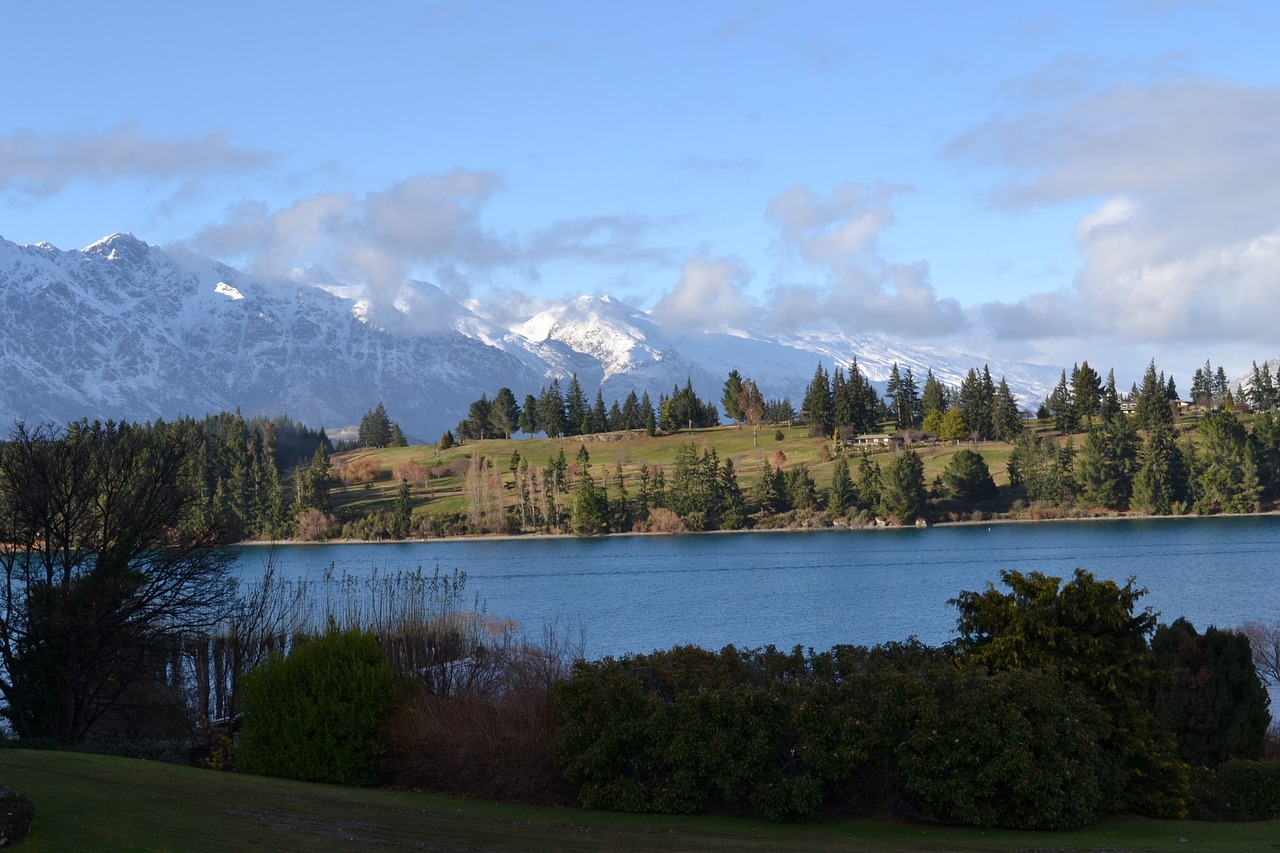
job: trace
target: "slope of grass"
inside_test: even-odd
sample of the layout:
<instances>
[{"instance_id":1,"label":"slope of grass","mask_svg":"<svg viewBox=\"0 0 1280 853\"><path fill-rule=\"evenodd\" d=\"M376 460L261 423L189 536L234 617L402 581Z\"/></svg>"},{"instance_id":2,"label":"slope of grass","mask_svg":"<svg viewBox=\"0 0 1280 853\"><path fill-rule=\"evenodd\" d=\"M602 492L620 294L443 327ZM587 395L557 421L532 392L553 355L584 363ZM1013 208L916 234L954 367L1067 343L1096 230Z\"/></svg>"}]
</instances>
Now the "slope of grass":
<instances>
[{"instance_id":1,"label":"slope of grass","mask_svg":"<svg viewBox=\"0 0 1280 853\"><path fill-rule=\"evenodd\" d=\"M890 821L818 819L795 825L779 825L724 816L645 816L517 806L416 793L310 784L85 754L0 749L0 782L32 796L37 808L33 834L20 849L33 852L82 850L109 851L347 851L353 848L394 846L408 849L466 851L634 851L665 850L922 851L1108 850L1113 851L1280 851L1280 834L1275 823L1217 824L1113 818L1084 830L1066 833L1039 833L914 826Z\"/></svg>"},{"instance_id":2,"label":"slope of grass","mask_svg":"<svg viewBox=\"0 0 1280 853\"><path fill-rule=\"evenodd\" d=\"M721 461L733 459L741 487L749 488L759 476L766 462L776 468L781 451L786 469L804 463L821 490L826 488L831 475L830 437L809 437L807 427L762 426L757 437L749 427L724 426L680 432L674 435L650 437L639 432L553 439L496 439L470 442L442 451L430 446L355 451L335 459L337 466L364 457L375 461L379 472L373 482L334 487L332 494L335 506L346 515L392 509L399 484L393 473L403 463L415 463L434 472L429 484L413 487L414 512L448 513L465 511L464 474L474 456L484 457L509 484L511 460L516 453L534 469L543 469L561 450L571 465L582 447L586 446L595 478L612 482L620 464L629 489L635 489L641 466L672 468L679 447L692 443L701 452L713 449ZM966 446L982 452L998 485L1008 484L1006 467L1011 445L998 442L983 442L978 445L929 444L912 447L924 458L926 483L941 475L950 457ZM871 456L884 467L891 459L891 450L878 450ZM862 450L851 449L848 457L855 461Z\"/></svg>"}]
</instances>

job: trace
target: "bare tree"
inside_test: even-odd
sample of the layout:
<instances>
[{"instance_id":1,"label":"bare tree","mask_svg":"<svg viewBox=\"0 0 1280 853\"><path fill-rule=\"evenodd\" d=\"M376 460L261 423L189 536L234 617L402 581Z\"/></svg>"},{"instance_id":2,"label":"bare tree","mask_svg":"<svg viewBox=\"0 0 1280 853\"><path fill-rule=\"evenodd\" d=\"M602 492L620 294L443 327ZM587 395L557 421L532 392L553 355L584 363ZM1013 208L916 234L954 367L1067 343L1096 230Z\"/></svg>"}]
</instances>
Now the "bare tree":
<instances>
[{"instance_id":1,"label":"bare tree","mask_svg":"<svg viewBox=\"0 0 1280 853\"><path fill-rule=\"evenodd\" d=\"M1259 676L1271 686L1280 686L1280 621L1267 624L1254 621L1243 623L1239 631L1248 638L1255 667Z\"/></svg>"},{"instance_id":2,"label":"bare tree","mask_svg":"<svg viewBox=\"0 0 1280 853\"><path fill-rule=\"evenodd\" d=\"M9 722L20 737L49 737L65 743L78 742L140 682L156 678L154 662L175 653L183 635L209 630L231 597L226 571L235 554L224 549L219 526L208 518L192 470L197 437L192 423L139 426L80 422L62 431L47 426L31 430L20 424L0 450L0 574L0 688Z\"/></svg>"},{"instance_id":3,"label":"bare tree","mask_svg":"<svg viewBox=\"0 0 1280 853\"><path fill-rule=\"evenodd\" d=\"M764 400L755 382L750 378L743 380L738 396L738 404L744 418L753 428L753 446L758 446L758 428L763 419L765 406Z\"/></svg>"}]
</instances>

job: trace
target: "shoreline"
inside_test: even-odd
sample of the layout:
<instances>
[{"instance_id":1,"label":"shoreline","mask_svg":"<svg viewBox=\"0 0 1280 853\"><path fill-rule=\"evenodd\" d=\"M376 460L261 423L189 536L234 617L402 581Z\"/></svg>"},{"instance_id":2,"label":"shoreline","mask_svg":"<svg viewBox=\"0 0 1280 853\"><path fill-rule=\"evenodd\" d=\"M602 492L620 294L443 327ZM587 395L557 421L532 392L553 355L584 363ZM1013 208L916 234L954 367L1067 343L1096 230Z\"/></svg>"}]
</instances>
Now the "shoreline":
<instances>
[{"instance_id":1,"label":"shoreline","mask_svg":"<svg viewBox=\"0 0 1280 853\"><path fill-rule=\"evenodd\" d=\"M1133 521L1280 517L1280 508L1252 513L1161 515L1138 513L1119 513L1108 515L1070 516L1037 519L1000 517L981 520L964 520L929 522L924 525L870 524L855 526L839 525L766 528L746 528L737 530L686 531L676 533L631 531L580 537L571 533L471 534L455 536L397 539L259 540L248 540L234 543L228 547L316 546L388 544L421 544L437 542L502 541L549 539L574 539L591 540L604 538L697 535L775 534L838 531L846 532L916 530L937 527L968 527L1001 525Z\"/></svg>"}]
</instances>

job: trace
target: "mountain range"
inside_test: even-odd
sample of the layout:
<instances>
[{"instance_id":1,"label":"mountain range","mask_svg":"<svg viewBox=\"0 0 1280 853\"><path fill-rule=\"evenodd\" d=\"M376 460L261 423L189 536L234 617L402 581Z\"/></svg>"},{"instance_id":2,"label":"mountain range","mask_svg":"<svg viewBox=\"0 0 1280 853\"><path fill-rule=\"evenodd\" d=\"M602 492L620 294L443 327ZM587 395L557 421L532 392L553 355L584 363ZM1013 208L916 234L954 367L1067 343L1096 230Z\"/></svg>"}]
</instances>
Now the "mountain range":
<instances>
[{"instance_id":1,"label":"mountain range","mask_svg":"<svg viewBox=\"0 0 1280 853\"><path fill-rule=\"evenodd\" d=\"M127 234L114 234L82 250L63 251L48 244L19 245L0 239L0 420L61 423L82 418L144 420L240 409L244 414L286 414L313 426L337 428L353 424L380 400L409 436L432 441L466 415L470 402L505 385L520 399L574 373L590 399L600 387L607 405L634 389L656 398L690 379L699 395L719 405L723 382L731 369L755 380L766 397L790 396L797 407L818 363L847 366L853 360L882 389L893 364L911 368L921 386L928 368L944 383L957 386L969 369L989 362L980 356L898 344L872 336L818 331L776 337L748 329L691 332L665 329L652 315L607 296L583 296L558 302L516 323L497 322L478 305L465 305L430 283L407 281L392 294L334 282L321 270L298 272L286 280L265 280L182 249L156 247ZM1004 375L1023 408L1034 408L1056 384L1062 368L1023 363L989 361L994 378Z\"/></svg>"}]
</instances>

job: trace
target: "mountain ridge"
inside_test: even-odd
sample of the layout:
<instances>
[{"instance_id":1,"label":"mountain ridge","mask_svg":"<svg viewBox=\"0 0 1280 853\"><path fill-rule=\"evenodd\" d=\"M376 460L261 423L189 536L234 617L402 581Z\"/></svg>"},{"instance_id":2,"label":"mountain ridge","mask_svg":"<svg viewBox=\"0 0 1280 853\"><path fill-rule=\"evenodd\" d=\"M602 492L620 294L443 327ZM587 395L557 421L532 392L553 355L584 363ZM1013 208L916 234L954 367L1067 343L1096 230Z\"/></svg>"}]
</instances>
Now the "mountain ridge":
<instances>
[{"instance_id":1,"label":"mountain ridge","mask_svg":"<svg viewBox=\"0 0 1280 853\"><path fill-rule=\"evenodd\" d=\"M719 405L721 386L731 368L755 379L766 396L798 398L820 360L829 368L856 360L881 388L892 362L911 367L922 385L926 367L952 386L987 359L923 347L907 347L872 336L817 332L770 337L748 330L697 332L667 330L651 315L610 296L581 296L560 301L516 323L501 323L469 308L428 282L407 281L394 294L377 293L365 285L338 284L318 270L271 282L180 248L164 249L118 232L79 250L61 250L46 243L22 246L0 239L0 418L14 420L65 422L83 417L142 420L238 409L248 414L286 414L319 427L353 424L380 400L411 436L430 441L465 417L470 401L507 385L521 398L575 372L590 397L599 386L607 402L646 390L655 397L691 380L699 394ZM1016 362L991 363L993 376L1003 375L1028 409L1048 393L1062 368Z\"/></svg>"}]
</instances>

